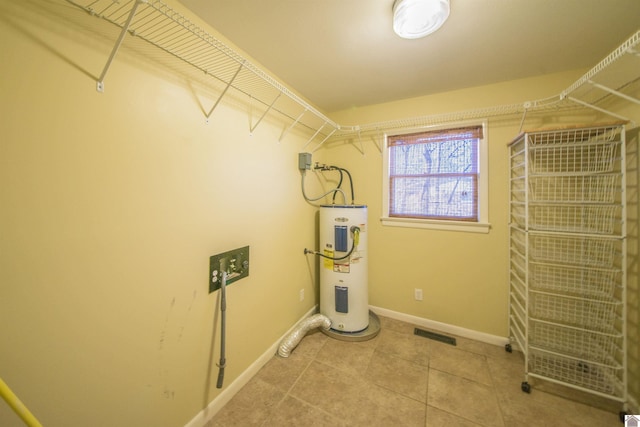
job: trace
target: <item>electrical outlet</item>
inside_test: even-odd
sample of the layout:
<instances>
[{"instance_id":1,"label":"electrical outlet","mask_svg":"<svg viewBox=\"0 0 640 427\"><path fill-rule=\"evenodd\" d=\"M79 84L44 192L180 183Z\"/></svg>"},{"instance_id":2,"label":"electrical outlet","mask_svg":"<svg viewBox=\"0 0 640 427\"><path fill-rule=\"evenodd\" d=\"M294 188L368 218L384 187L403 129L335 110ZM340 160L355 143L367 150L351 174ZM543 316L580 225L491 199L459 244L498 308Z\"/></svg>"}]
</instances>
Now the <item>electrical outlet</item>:
<instances>
[{"instance_id":1,"label":"electrical outlet","mask_svg":"<svg viewBox=\"0 0 640 427\"><path fill-rule=\"evenodd\" d=\"M414 296L415 300L420 301L424 300L423 299L423 290L421 289L415 288L414 291Z\"/></svg>"},{"instance_id":2,"label":"electrical outlet","mask_svg":"<svg viewBox=\"0 0 640 427\"><path fill-rule=\"evenodd\" d=\"M304 299L305 298L305 294L304 289L300 289L299 294L299 300L301 303Z\"/></svg>"},{"instance_id":3,"label":"electrical outlet","mask_svg":"<svg viewBox=\"0 0 640 427\"><path fill-rule=\"evenodd\" d=\"M227 275L226 285L230 285L236 281L249 275L249 246L240 248L215 255L210 257L209 290L209 294L221 288L222 273L226 271Z\"/></svg>"}]
</instances>

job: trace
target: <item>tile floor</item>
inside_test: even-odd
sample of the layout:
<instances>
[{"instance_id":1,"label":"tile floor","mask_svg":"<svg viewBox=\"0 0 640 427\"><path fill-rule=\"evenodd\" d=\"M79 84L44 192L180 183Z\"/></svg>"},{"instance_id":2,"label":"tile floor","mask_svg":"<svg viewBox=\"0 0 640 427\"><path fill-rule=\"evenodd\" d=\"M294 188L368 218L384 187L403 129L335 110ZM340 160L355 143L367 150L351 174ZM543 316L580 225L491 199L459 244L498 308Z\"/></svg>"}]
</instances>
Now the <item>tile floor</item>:
<instances>
[{"instance_id":1,"label":"tile floor","mask_svg":"<svg viewBox=\"0 0 640 427\"><path fill-rule=\"evenodd\" d=\"M415 426L428 427L451 426L558 426L603 427L622 426L618 419L619 403L539 381L533 385L531 394L523 393L520 388L524 373L522 353L508 353L501 347L457 337L457 345L453 346L413 334L414 325L380 316L381 332L374 339L363 342L348 342L332 339L316 330L306 336L288 358L273 357L205 427L253 426Z\"/></svg>"}]
</instances>

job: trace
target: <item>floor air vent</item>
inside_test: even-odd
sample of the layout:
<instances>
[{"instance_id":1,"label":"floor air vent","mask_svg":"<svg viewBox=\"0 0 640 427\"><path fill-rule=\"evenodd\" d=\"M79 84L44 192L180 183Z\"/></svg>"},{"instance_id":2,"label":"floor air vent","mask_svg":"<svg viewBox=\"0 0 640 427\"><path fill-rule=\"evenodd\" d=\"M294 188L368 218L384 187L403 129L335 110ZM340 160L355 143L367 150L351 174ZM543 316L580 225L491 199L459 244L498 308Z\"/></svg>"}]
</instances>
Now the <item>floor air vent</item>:
<instances>
[{"instance_id":1,"label":"floor air vent","mask_svg":"<svg viewBox=\"0 0 640 427\"><path fill-rule=\"evenodd\" d=\"M414 331L414 335L416 335L427 338L446 343L452 345L456 346L456 339L452 337L432 332L420 329L415 327Z\"/></svg>"}]
</instances>

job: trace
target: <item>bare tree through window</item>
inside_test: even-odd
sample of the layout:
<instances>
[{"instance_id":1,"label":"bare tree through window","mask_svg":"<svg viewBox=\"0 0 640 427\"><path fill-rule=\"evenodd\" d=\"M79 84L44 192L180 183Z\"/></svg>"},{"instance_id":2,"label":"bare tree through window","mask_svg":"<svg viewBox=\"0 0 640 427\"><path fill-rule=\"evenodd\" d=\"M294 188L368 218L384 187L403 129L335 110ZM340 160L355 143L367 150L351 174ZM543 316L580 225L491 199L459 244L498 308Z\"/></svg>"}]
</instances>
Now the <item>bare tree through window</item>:
<instances>
[{"instance_id":1,"label":"bare tree through window","mask_svg":"<svg viewBox=\"0 0 640 427\"><path fill-rule=\"evenodd\" d=\"M390 216L474 221L478 221L478 150L479 140L482 136L482 126L476 126L471 128L430 131L389 137L389 142Z\"/></svg>"}]
</instances>

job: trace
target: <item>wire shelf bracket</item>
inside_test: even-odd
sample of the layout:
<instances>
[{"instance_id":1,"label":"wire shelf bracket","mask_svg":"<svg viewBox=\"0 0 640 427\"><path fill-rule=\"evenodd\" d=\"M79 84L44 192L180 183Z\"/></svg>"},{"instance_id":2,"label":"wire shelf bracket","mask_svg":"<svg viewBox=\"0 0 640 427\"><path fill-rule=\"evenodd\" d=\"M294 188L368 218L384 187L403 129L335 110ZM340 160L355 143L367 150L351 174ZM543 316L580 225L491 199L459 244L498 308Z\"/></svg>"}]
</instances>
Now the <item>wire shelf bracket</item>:
<instances>
[{"instance_id":1,"label":"wire shelf bracket","mask_svg":"<svg viewBox=\"0 0 640 427\"><path fill-rule=\"evenodd\" d=\"M620 119L626 121L630 121L630 119L626 117L612 112L608 110L589 103L578 99L573 97L568 97L566 98L577 104L579 104L585 107L598 111Z\"/></svg>"},{"instance_id":2,"label":"wire shelf bracket","mask_svg":"<svg viewBox=\"0 0 640 427\"><path fill-rule=\"evenodd\" d=\"M284 129L280 136L278 141L281 142L284 137L292 128L296 126L308 110L306 107L298 116L288 127Z\"/></svg>"},{"instance_id":3,"label":"wire shelf bracket","mask_svg":"<svg viewBox=\"0 0 640 427\"><path fill-rule=\"evenodd\" d=\"M253 133L253 132L257 127L263 119L273 107L282 94L283 93L278 93L278 94L268 107L263 113L261 117L258 120L253 126L250 126L250 132Z\"/></svg>"},{"instance_id":4,"label":"wire shelf bracket","mask_svg":"<svg viewBox=\"0 0 640 427\"><path fill-rule=\"evenodd\" d=\"M311 136L303 147L302 150L304 150L316 137L327 123L325 122L317 129L315 133Z\"/></svg>"},{"instance_id":5,"label":"wire shelf bracket","mask_svg":"<svg viewBox=\"0 0 640 427\"><path fill-rule=\"evenodd\" d=\"M99 77L96 86L98 92L103 93L104 91L104 80L109 69L118 52L131 25L139 5L144 1L142 0L136 0L132 7L130 12L126 21L122 27L120 34L113 48L100 76Z\"/></svg>"},{"instance_id":6,"label":"wire shelf bracket","mask_svg":"<svg viewBox=\"0 0 640 427\"><path fill-rule=\"evenodd\" d=\"M235 80L242 69L244 65L244 60L240 65L235 73L231 79L227 84L210 110L206 115L206 119L208 120L213 112L216 108L231 86L234 80Z\"/></svg>"},{"instance_id":7,"label":"wire shelf bracket","mask_svg":"<svg viewBox=\"0 0 640 427\"><path fill-rule=\"evenodd\" d=\"M631 96L625 94L619 91L610 88L604 85L595 82L589 79L588 83L600 89L610 93L626 100L640 105L640 100Z\"/></svg>"},{"instance_id":8,"label":"wire shelf bracket","mask_svg":"<svg viewBox=\"0 0 640 427\"><path fill-rule=\"evenodd\" d=\"M331 136L335 133L337 129L334 129L312 150L312 153L318 150Z\"/></svg>"}]
</instances>

